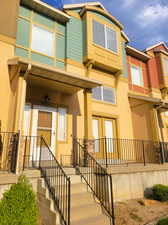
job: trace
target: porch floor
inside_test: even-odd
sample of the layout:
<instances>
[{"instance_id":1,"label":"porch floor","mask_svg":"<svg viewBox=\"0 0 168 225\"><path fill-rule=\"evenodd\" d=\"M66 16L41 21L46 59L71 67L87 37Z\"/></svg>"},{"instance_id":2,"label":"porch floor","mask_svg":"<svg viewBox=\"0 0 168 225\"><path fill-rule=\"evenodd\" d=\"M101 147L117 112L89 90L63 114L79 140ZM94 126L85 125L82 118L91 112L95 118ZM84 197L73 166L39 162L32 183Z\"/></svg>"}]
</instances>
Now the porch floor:
<instances>
[{"instance_id":1,"label":"porch floor","mask_svg":"<svg viewBox=\"0 0 168 225\"><path fill-rule=\"evenodd\" d=\"M134 164L133 162L132 164L114 165L108 165L107 170L108 173L113 174L122 174L133 173L142 172L157 171L168 170L168 163L160 164L146 164L144 167L144 164L138 163Z\"/></svg>"}]
</instances>

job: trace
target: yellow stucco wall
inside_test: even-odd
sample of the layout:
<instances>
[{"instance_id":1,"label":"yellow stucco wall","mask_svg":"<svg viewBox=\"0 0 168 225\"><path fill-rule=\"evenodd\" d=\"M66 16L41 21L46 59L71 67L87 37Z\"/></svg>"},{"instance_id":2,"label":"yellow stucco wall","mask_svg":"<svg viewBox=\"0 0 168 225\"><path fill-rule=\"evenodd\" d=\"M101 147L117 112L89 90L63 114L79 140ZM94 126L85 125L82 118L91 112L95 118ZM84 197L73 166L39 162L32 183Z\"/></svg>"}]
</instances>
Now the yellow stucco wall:
<instances>
[{"instance_id":1,"label":"yellow stucco wall","mask_svg":"<svg viewBox=\"0 0 168 225\"><path fill-rule=\"evenodd\" d=\"M3 131L7 131L9 126L8 116L10 104L11 89L10 85L9 74L9 69L7 63L7 61L8 59L13 57L14 55L14 46L1 41L0 42L0 72L0 111L1 129Z\"/></svg>"}]
</instances>

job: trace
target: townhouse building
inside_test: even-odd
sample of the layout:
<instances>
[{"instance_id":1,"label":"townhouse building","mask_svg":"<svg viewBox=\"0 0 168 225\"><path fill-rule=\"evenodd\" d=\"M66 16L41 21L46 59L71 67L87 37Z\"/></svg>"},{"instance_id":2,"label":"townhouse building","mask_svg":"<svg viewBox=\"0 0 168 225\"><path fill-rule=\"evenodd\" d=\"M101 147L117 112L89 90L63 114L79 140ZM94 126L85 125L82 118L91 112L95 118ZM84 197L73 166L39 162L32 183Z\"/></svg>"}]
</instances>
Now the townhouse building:
<instances>
[{"instance_id":1,"label":"townhouse building","mask_svg":"<svg viewBox=\"0 0 168 225\"><path fill-rule=\"evenodd\" d=\"M167 90L168 80L168 48L163 42L141 51L129 46L129 39L125 33L123 25L114 17L108 11L100 2L92 2L81 4L65 4L62 10L54 8L39 0L1 0L0 41L0 100L1 104L0 113L0 170L18 173L35 168L39 170L55 204L62 224L70 225L70 198L71 194L70 190L78 178L74 177L70 180L72 171L76 171L74 176L81 176L107 213L113 225L114 221L112 179L107 168L108 166L138 163L146 165L146 163L155 164L167 162L168 116L166 112L168 108ZM109 224L104 217L97 217L94 222L102 219L102 224ZM83 224L86 224L87 213L83 213ZM87 210L89 211L96 207L94 202ZM89 201L84 192L83 200ZM66 169L67 165L70 169L69 175ZM77 193L77 197L81 198L81 193ZM72 202L79 207L79 202ZM96 211L95 218L101 211ZM91 220L89 224L93 224Z\"/></svg>"}]
</instances>

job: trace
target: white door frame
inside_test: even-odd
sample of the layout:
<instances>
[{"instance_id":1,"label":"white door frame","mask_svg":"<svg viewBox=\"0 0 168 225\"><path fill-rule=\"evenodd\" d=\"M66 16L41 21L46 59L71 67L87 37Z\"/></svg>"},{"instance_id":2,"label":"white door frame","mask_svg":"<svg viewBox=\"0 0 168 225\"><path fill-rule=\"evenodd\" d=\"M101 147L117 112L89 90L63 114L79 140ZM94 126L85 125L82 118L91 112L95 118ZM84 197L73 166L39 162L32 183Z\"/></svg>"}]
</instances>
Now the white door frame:
<instances>
[{"instance_id":1,"label":"white door frame","mask_svg":"<svg viewBox=\"0 0 168 225\"><path fill-rule=\"evenodd\" d=\"M40 110L46 112L51 112L52 114L52 122L51 139L51 146L49 146L53 154L55 155L56 139L56 118L57 108L42 106L37 105L33 105L32 114L32 124L31 135L33 136L37 136L37 131L38 117L38 113ZM32 143L31 150L31 156L33 152L33 150L34 144L37 145L35 144L37 143ZM38 157L37 155L36 157Z\"/></svg>"}]
</instances>

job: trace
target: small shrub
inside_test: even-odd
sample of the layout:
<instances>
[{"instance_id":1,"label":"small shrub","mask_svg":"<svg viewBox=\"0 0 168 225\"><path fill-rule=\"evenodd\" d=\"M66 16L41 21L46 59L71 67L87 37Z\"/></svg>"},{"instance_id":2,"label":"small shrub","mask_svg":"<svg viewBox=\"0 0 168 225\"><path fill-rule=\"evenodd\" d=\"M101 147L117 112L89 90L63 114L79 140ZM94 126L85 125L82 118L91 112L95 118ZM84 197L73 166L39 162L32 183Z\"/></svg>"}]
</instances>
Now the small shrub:
<instances>
[{"instance_id":1,"label":"small shrub","mask_svg":"<svg viewBox=\"0 0 168 225\"><path fill-rule=\"evenodd\" d=\"M163 185L159 184L157 186L156 184L153 188L153 198L156 200L164 202L162 201L168 201L168 186Z\"/></svg>"},{"instance_id":2,"label":"small shrub","mask_svg":"<svg viewBox=\"0 0 168 225\"><path fill-rule=\"evenodd\" d=\"M9 190L5 192L1 201L0 202L0 225L37 225L38 223L38 210L37 206L35 193L33 191L31 186L28 182L25 176L20 176L17 184L13 184Z\"/></svg>"},{"instance_id":3,"label":"small shrub","mask_svg":"<svg viewBox=\"0 0 168 225\"><path fill-rule=\"evenodd\" d=\"M168 225L168 218L164 218L166 219L159 220L157 224L158 225Z\"/></svg>"}]
</instances>

